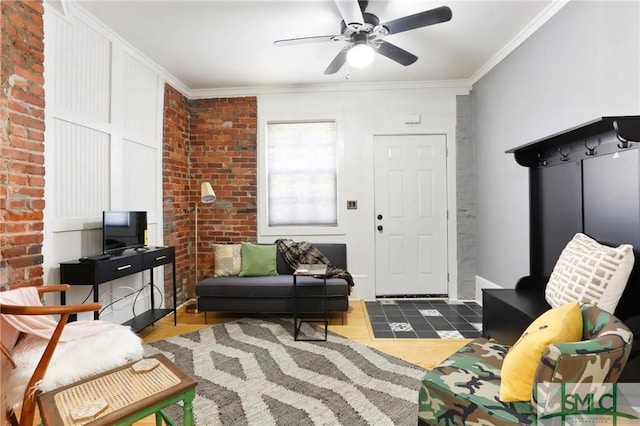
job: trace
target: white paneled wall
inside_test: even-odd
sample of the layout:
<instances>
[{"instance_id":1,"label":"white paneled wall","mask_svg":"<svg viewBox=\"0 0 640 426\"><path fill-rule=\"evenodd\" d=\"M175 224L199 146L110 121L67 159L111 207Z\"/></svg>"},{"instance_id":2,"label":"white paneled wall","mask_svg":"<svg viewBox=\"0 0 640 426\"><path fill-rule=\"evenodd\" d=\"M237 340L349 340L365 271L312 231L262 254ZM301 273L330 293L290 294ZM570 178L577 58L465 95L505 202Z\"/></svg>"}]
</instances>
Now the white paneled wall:
<instances>
[{"instance_id":1,"label":"white paneled wall","mask_svg":"<svg viewBox=\"0 0 640 426\"><path fill-rule=\"evenodd\" d=\"M162 109L164 81L156 66L72 4L62 14L45 3L45 71L46 131L45 136L46 202L43 252L46 284L59 283L59 262L100 254L102 250L102 210L142 210L148 212L150 244L162 245ZM149 271L100 285L99 298L105 308L100 317L120 324L150 307L149 288L144 289L133 306L136 291L149 282ZM79 303L90 297L91 286L74 286L68 294L68 303ZM163 293L163 273L157 269L154 280ZM163 301L163 296L156 294L156 305ZM91 314L84 314L83 318L91 318Z\"/></svg>"},{"instance_id":2,"label":"white paneled wall","mask_svg":"<svg viewBox=\"0 0 640 426\"><path fill-rule=\"evenodd\" d=\"M47 133L53 135L53 149L55 149L55 163L49 162L46 172L47 180L55 179L55 185L50 188L52 197L48 197L48 207L54 207L53 218L59 223L58 227L65 228L60 222L67 218L97 217L101 215L104 206L109 204L110 173L109 160L110 135L106 133L56 118L53 121L53 129Z\"/></svg>"},{"instance_id":3,"label":"white paneled wall","mask_svg":"<svg viewBox=\"0 0 640 426\"><path fill-rule=\"evenodd\" d=\"M125 77L123 82L124 106L124 125L125 137L134 140L154 146L154 142L157 135L157 104L163 93L158 93L158 88L159 75L147 67L130 55L125 53L122 62Z\"/></svg>"},{"instance_id":4,"label":"white paneled wall","mask_svg":"<svg viewBox=\"0 0 640 426\"><path fill-rule=\"evenodd\" d=\"M123 142L123 153L120 171L122 178L124 182L141 182L145 183L141 185L135 184L123 185L122 192L122 197L125 205L128 205L127 210L133 210L148 211L148 221L155 221L149 207L155 205L158 197L156 191L149 189L154 188L156 183L153 179L159 175L162 182L162 177L158 170L156 162L152 161L141 161L141 159L153 159L157 148L125 139Z\"/></svg>"},{"instance_id":5,"label":"white paneled wall","mask_svg":"<svg viewBox=\"0 0 640 426\"><path fill-rule=\"evenodd\" d=\"M79 115L86 119L100 123L108 123L110 114L111 42L79 19L73 16L64 17L52 14L48 14L47 18L53 22L47 22L48 35L55 33L55 42L48 37L44 43L49 45L47 51L51 60L45 56L46 65L52 62L54 72L47 75L54 84L46 84L46 95L47 105L53 100L53 107L59 110L66 110L68 114Z\"/></svg>"}]
</instances>

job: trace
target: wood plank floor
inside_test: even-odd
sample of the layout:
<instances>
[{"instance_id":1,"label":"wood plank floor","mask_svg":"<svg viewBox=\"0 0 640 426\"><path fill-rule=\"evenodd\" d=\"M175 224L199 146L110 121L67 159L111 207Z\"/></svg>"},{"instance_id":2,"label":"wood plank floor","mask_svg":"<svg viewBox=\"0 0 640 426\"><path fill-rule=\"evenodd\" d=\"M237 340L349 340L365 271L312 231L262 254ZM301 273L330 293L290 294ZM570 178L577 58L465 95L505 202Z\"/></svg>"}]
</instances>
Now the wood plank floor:
<instances>
[{"instance_id":1,"label":"wood plank floor","mask_svg":"<svg viewBox=\"0 0 640 426\"><path fill-rule=\"evenodd\" d=\"M332 317L329 330L348 338L428 369L436 365L467 343L471 339L418 339L414 338L402 339L377 339L373 337L373 333L369 322L364 301L351 301L348 313L343 316L337 315ZM207 313L205 323L205 313L187 313L183 307L178 310L178 322L176 327L173 323L173 316L168 316L143 330L140 335L146 343L177 335L183 334L216 324L242 318L242 315L231 316L212 313ZM155 425L155 416L150 416L134 424L138 426L150 426ZM35 424L39 424L39 415Z\"/></svg>"}]
</instances>

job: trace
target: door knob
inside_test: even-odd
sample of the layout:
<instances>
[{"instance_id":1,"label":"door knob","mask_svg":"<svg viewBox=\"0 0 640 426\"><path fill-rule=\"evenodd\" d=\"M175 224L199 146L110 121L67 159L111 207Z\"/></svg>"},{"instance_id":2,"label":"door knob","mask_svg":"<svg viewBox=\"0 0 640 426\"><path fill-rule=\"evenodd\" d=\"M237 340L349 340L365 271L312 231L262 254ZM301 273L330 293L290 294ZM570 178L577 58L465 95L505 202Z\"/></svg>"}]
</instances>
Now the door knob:
<instances>
[{"instance_id":1,"label":"door knob","mask_svg":"<svg viewBox=\"0 0 640 426\"><path fill-rule=\"evenodd\" d=\"M378 225L377 228L378 231L382 231L383 230L383 226L382 225Z\"/></svg>"},{"instance_id":2,"label":"door knob","mask_svg":"<svg viewBox=\"0 0 640 426\"><path fill-rule=\"evenodd\" d=\"M377 214L377 219L380 220L384 219L383 218L383 217L380 213L378 216Z\"/></svg>"}]
</instances>

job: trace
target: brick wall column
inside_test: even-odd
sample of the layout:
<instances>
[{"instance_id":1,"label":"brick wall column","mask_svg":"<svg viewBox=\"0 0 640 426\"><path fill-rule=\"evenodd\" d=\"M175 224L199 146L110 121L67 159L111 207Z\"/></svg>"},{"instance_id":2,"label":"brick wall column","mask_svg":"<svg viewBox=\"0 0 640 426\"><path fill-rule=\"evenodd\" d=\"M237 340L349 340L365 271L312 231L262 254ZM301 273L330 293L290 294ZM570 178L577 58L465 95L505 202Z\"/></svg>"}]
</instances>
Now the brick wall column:
<instances>
[{"instance_id":1,"label":"brick wall column","mask_svg":"<svg viewBox=\"0 0 640 426\"><path fill-rule=\"evenodd\" d=\"M22 286L43 284L42 252L44 195L44 104L44 77L43 6L42 1L1 1L0 6L0 46L2 58L0 65L0 265L0 286L13 285Z\"/></svg>"},{"instance_id":2,"label":"brick wall column","mask_svg":"<svg viewBox=\"0 0 640 426\"><path fill-rule=\"evenodd\" d=\"M192 232L192 217L189 203L190 199L190 187L188 155L189 157L189 117L186 97L169 85L165 85L163 135L163 200L164 244L176 247L176 257L177 295L178 303L182 303L194 295L189 296L189 284L193 281L192 277L194 273L191 267L190 247L189 243ZM165 267L165 296L166 306L172 306L172 277L170 268Z\"/></svg>"},{"instance_id":3,"label":"brick wall column","mask_svg":"<svg viewBox=\"0 0 640 426\"><path fill-rule=\"evenodd\" d=\"M200 199L200 183L210 182L218 199L212 204L201 204L199 208L199 278L212 276L214 266L213 245L217 243L238 243L242 241L256 241L257 235L257 100L255 97L203 99L189 101L190 123L190 148L191 206Z\"/></svg>"},{"instance_id":4,"label":"brick wall column","mask_svg":"<svg viewBox=\"0 0 640 426\"><path fill-rule=\"evenodd\" d=\"M217 196L216 203L199 205L199 275L201 279L213 273L213 244L220 243L255 241L257 236L257 172L256 167L257 149L257 101L255 97L193 100L189 101L168 84L165 88L163 154L164 239L166 244L176 246L178 285L178 305L195 296L195 206L200 196L200 183L210 181ZM171 303L169 287L166 292L166 304ZM166 284L170 286L170 275L166 275Z\"/></svg>"}]
</instances>

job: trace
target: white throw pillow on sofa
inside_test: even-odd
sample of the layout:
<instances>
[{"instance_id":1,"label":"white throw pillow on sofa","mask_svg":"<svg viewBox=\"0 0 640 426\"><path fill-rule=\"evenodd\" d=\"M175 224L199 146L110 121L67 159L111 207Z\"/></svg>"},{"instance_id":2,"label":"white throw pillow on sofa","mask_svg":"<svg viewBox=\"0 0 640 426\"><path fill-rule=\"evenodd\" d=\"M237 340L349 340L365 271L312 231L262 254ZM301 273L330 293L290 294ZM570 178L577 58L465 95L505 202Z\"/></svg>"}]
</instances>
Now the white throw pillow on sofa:
<instances>
[{"instance_id":1,"label":"white throw pillow on sofa","mask_svg":"<svg viewBox=\"0 0 640 426\"><path fill-rule=\"evenodd\" d=\"M563 250L554 268L546 287L545 298L553 308L574 301L596 305L602 309L613 314L626 285L634 263L633 247L627 243L614 248L603 245L581 233L577 233Z\"/></svg>"}]
</instances>

